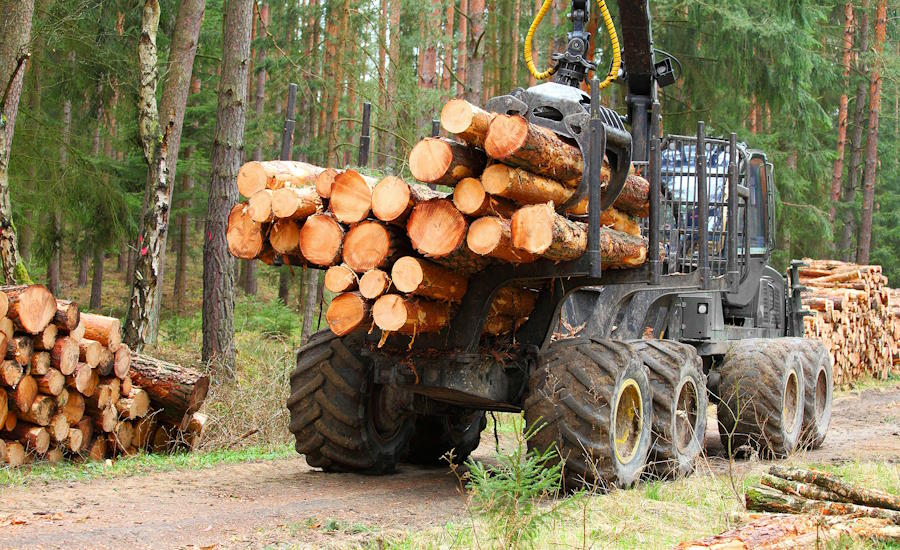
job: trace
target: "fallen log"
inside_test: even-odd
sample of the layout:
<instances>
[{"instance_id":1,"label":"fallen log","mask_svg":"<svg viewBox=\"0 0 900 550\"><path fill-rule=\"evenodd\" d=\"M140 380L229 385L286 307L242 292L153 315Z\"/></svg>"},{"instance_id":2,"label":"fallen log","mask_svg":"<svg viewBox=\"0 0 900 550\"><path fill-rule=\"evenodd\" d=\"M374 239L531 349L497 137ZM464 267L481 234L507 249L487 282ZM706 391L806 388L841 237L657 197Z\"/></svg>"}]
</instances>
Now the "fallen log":
<instances>
[{"instance_id":1,"label":"fallen log","mask_svg":"<svg viewBox=\"0 0 900 550\"><path fill-rule=\"evenodd\" d=\"M85 329L84 338L98 342L103 346L108 348L110 352L114 353L118 350L122 343L121 334L121 326L118 318L86 313L81 316Z\"/></svg>"},{"instance_id":2,"label":"fallen log","mask_svg":"<svg viewBox=\"0 0 900 550\"><path fill-rule=\"evenodd\" d=\"M468 177L478 177L482 172L486 164L486 159L484 153L478 149L443 138L426 138L415 145L409 155L409 167L412 174L417 180L430 184L452 186L462 179Z\"/></svg>"},{"instance_id":3,"label":"fallen log","mask_svg":"<svg viewBox=\"0 0 900 550\"><path fill-rule=\"evenodd\" d=\"M587 245L587 225L569 220L555 212L550 204L523 207L512 217L511 234L513 246L552 261L569 261L578 258L585 252ZM641 238L602 227L599 228L601 256L604 268L611 269L638 267L646 261L647 243Z\"/></svg>"},{"instance_id":4,"label":"fallen log","mask_svg":"<svg viewBox=\"0 0 900 550\"><path fill-rule=\"evenodd\" d=\"M364 329L368 328L370 313L369 303L357 292L345 292L332 299L326 312L326 321L332 331L339 336L343 336L358 329Z\"/></svg>"},{"instance_id":5,"label":"fallen log","mask_svg":"<svg viewBox=\"0 0 900 550\"><path fill-rule=\"evenodd\" d=\"M50 368L45 374L37 376L36 380L38 385L39 391L45 394L57 396L61 393L65 386L65 376L57 369Z\"/></svg>"},{"instance_id":6,"label":"fallen log","mask_svg":"<svg viewBox=\"0 0 900 550\"><path fill-rule=\"evenodd\" d=\"M226 235L229 251L233 256L243 259L255 259L264 249L264 241L263 226L252 220L248 211L249 209L246 203L239 203L232 208L229 214Z\"/></svg>"},{"instance_id":7,"label":"fallen log","mask_svg":"<svg viewBox=\"0 0 900 550\"><path fill-rule=\"evenodd\" d=\"M50 446L51 438L49 431L44 427L22 422L19 422L11 432L11 434L24 445L26 449L33 451L37 454L42 455L46 454Z\"/></svg>"},{"instance_id":8,"label":"fallen log","mask_svg":"<svg viewBox=\"0 0 900 550\"><path fill-rule=\"evenodd\" d=\"M268 189L262 189L251 196L248 201L248 213L252 221L262 224L272 222L274 218L272 207L272 201L273 191Z\"/></svg>"},{"instance_id":9,"label":"fallen log","mask_svg":"<svg viewBox=\"0 0 900 550\"><path fill-rule=\"evenodd\" d=\"M8 310L7 315L16 328L33 335L39 334L53 319L57 311L57 304L55 299L48 289L42 285L23 285L19 286L5 286L0 289L6 296L8 300Z\"/></svg>"},{"instance_id":10,"label":"fallen log","mask_svg":"<svg viewBox=\"0 0 900 550\"><path fill-rule=\"evenodd\" d=\"M336 294L354 290L358 287L359 279L358 274L345 264L332 266L327 269L324 276L324 288Z\"/></svg>"},{"instance_id":11,"label":"fallen log","mask_svg":"<svg viewBox=\"0 0 900 550\"><path fill-rule=\"evenodd\" d=\"M51 361L51 365L65 375L69 375L73 373L79 360L80 352L80 348L75 337L66 337L58 338L53 348L50 353Z\"/></svg>"},{"instance_id":12,"label":"fallen log","mask_svg":"<svg viewBox=\"0 0 900 550\"><path fill-rule=\"evenodd\" d=\"M325 267L333 265L340 260L342 244L344 236L344 230L331 214L317 214L307 218L300 231L300 248L303 257L312 264Z\"/></svg>"},{"instance_id":13,"label":"fallen log","mask_svg":"<svg viewBox=\"0 0 900 550\"><path fill-rule=\"evenodd\" d=\"M348 224L362 221L369 215L372 205L372 193L375 186L375 179L363 176L354 170L346 170L335 177L331 190L331 194L329 202L329 208L338 221Z\"/></svg>"},{"instance_id":14,"label":"fallen log","mask_svg":"<svg viewBox=\"0 0 900 550\"><path fill-rule=\"evenodd\" d=\"M496 114L488 112L462 99L452 99L445 104L440 115L441 127L448 132L454 134L469 145L483 148L490 124Z\"/></svg>"},{"instance_id":15,"label":"fallen log","mask_svg":"<svg viewBox=\"0 0 900 550\"><path fill-rule=\"evenodd\" d=\"M271 225L269 232L269 242L274 250L278 253L282 255L292 256L302 258L302 252L300 247L301 233L301 228L294 219L280 219Z\"/></svg>"},{"instance_id":16,"label":"fallen log","mask_svg":"<svg viewBox=\"0 0 900 550\"><path fill-rule=\"evenodd\" d=\"M412 245L415 250L427 257L436 258L450 255L463 245L467 229L467 223L462 214L454 207L453 203L446 199L434 199L417 204L408 218L407 231Z\"/></svg>"},{"instance_id":17,"label":"fallen log","mask_svg":"<svg viewBox=\"0 0 900 550\"><path fill-rule=\"evenodd\" d=\"M347 232L343 245L343 263L358 273L364 273L369 270L388 267L394 260L409 251L407 240L398 228L373 221L365 221L355 225Z\"/></svg>"},{"instance_id":18,"label":"fallen log","mask_svg":"<svg viewBox=\"0 0 900 550\"><path fill-rule=\"evenodd\" d=\"M471 223L467 237L467 245L474 253L484 256L488 256L515 264L532 262L537 259L535 255L513 246L511 236L511 224L509 220L491 216L487 216L478 219Z\"/></svg>"},{"instance_id":19,"label":"fallen log","mask_svg":"<svg viewBox=\"0 0 900 550\"><path fill-rule=\"evenodd\" d=\"M485 191L492 195L502 197L521 205L540 204L552 202L556 205L561 205L567 202L576 191L555 180L532 173L522 168L511 167L504 164L494 164L486 168L481 177L481 182Z\"/></svg>"},{"instance_id":20,"label":"fallen log","mask_svg":"<svg viewBox=\"0 0 900 550\"><path fill-rule=\"evenodd\" d=\"M65 300L56 300L57 305L57 309L53 319L53 323L60 331L71 332L78 326L80 319L80 311L78 305L73 302Z\"/></svg>"},{"instance_id":21,"label":"fallen log","mask_svg":"<svg viewBox=\"0 0 900 550\"><path fill-rule=\"evenodd\" d=\"M248 198L262 189L277 189L282 187L291 186L295 187L312 185L317 175L325 169L309 164L296 161L287 161L275 160L273 161L253 161L245 163L239 170L236 181L239 193Z\"/></svg>"},{"instance_id":22,"label":"fallen log","mask_svg":"<svg viewBox=\"0 0 900 550\"><path fill-rule=\"evenodd\" d=\"M20 365L25 367L30 365L33 352L33 337L24 335L18 335L9 340L5 356L8 359L16 361Z\"/></svg>"},{"instance_id":23,"label":"fallen log","mask_svg":"<svg viewBox=\"0 0 900 550\"><path fill-rule=\"evenodd\" d=\"M271 198L271 210L274 218L285 219L302 220L314 214L323 212L323 204L321 199L314 188L305 187L301 188L286 187L273 192Z\"/></svg>"},{"instance_id":24,"label":"fallen log","mask_svg":"<svg viewBox=\"0 0 900 550\"><path fill-rule=\"evenodd\" d=\"M496 216L507 219L512 216L517 207L511 202L486 192L480 180L475 178L464 178L454 187L453 201L458 210L464 214L475 217L488 216Z\"/></svg>"},{"instance_id":25,"label":"fallen log","mask_svg":"<svg viewBox=\"0 0 900 550\"><path fill-rule=\"evenodd\" d=\"M465 294L467 287L467 279L459 274L426 260L411 256L405 256L396 261L391 270L391 277L393 284L400 292L417 295L442 301L457 302L461 300Z\"/></svg>"},{"instance_id":26,"label":"fallen log","mask_svg":"<svg viewBox=\"0 0 900 550\"><path fill-rule=\"evenodd\" d=\"M399 178L392 176L386 176L376 185L372 193L372 212L379 220L394 224L404 225L415 205L431 199L442 198L444 194L421 185L411 185Z\"/></svg>"},{"instance_id":27,"label":"fallen log","mask_svg":"<svg viewBox=\"0 0 900 550\"><path fill-rule=\"evenodd\" d=\"M450 304L446 302L440 302L419 298L405 297L394 294L388 294L377 299L372 307L372 315L376 326L386 332L398 332L402 334L413 335L439 331L449 323L450 317Z\"/></svg>"},{"instance_id":28,"label":"fallen log","mask_svg":"<svg viewBox=\"0 0 900 550\"><path fill-rule=\"evenodd\" d=\"M199 409L206 397L209 386L209 376L193 369L184 367L139 354L132 354L130 376L134 383L149 394L152 402L163 409L163 416L178 426L190 419L190 415Z\"/></svg>"},{"instance_id":29,"label":"fallen log","mask_svg":"<svg viewBox=\"0 0 900 550\"><path fill-rule=\"evenodd\" d=\"M843 515L853 515L886 519L900 526L900 512L892 510L844 502L821 501L782 493L776 490L764 487L749 487L745 492L745 503L748 510L764 512L789 513L799 514L808 513L830 516Z\"/></svg>"},{"instance_id":30,"label":"fallen log","mask_svg":"<svg viewBox=\"0 0 900 550\"><path fill-rule=\"evenodd\" d=\"M521 115L497 115L491 122L485 139L484 148L488 156L503 163L523 168L529 172L550 178L572 188L577 186L582 177L583 165L582 155L578 147L568 143L551 131L530 123Z\"/></svg>"},{"instance_id":31,"label":"fallen log","mask_svg":"<svg viewBox=\"0 0 900 550\"><path fill-rule=\"evenodd\" d=\"M859 487L844 481L830 474L820 471L786 467L774 465L769 470L770 475L780 478L803 483L816 485L840 497L848 502L862 505L888 509L900 512L900 496L894 495L881 491Z\"/></svg>"},{"instance_id":32,"label":"fallen log","mask_svg":"<svg viewBox=\"0 0 900 550\"><path fill-rule=\"evenodd\" d=\"M3 360L0 364L0 386L5 386L11 388L15 388L26 373L23 366L12 360Z\"/></svg>"},{"instance_id":33,"label":"fallen log","mask_svg":"<svg viewBox=\"0 0 900 550\"><path fill-rule=\"evenodd\" d=\"M5 462L9 465L15 467L23 465L26 461L27 455L25 448L22 444L16 441L5 441L1 439L0 440L5 448L5 453L0 450L0 461Z\"/></svg>"},{"instance_id":34,"label":"fallen log","mask_svg":"<svg viewBox=\"0 0 900 550\"><path fill-rule=\"evenodd\" d=\"M79 361L88 364L92 369L98 366L101 356L102 346L99 342L85 338L78 341L79 349Z\"/></svg>"},{"instance_id":35,"label":"fallen log","mask_svg":"<svg viewBox=\"0 0 900 550\"><path fill-rule=\"evenodd\" d=\"M37 383L31 375L24 375L12 391L10 397L12 401L15 405L17 410L17 415L20 416L30 409L38 395L38 390Z\"/></svg>"},{"instance_id":36,"label":"fallen log","mask_svg":"<svg viewBox=\"0 0 900 550\"><path fill-rule=\"evenodd\" d=\"M363 298L373 300L386 293L389 289L391 285L391 281L387 273L380 269L373 269L365 272L359 280L359 291Z\"/></svg>"},{"instance_id":37,"label":"fallen log","mask_svg":"<svg viewBox=\"0 0 900 550\"><path fill-rule=\"evenodd\" d=\"M54 324L52 323L47 325L44 330L33 338L33 349L40 351L49 351L55 343L59 328Z\"/></svg>"}]
</instances>

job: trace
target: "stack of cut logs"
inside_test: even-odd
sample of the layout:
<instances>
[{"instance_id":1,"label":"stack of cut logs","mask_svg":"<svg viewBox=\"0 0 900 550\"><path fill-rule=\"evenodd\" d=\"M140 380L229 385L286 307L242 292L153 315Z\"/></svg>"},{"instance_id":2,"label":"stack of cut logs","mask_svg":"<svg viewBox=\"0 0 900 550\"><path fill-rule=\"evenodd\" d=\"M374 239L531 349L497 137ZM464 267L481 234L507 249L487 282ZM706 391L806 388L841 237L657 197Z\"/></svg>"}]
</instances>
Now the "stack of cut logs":
<instances>
[{"instance_id":1,"label":"stack of cut logs","mask_svg":"<svg viewBox=\"0 0 900 550\"><path fill-rule=\"evenodd\" d=\"M806 260L808 266L800 269L800 281L808 289L803 298L804 306L815 314L804 319L806 336L821 340L831 352L834 366L834 383L840 385L845 385L865 376L884 379L899 367L898 348L900 341L900 296L889 288L887 279L882 273L881 265L860 265L831 260Z\"/></svg>"},{"instance_id":2,"label":"stack of cut logs","mask_svg":"<svg viewBox=\"0 0 900 550\"><path fill-rule=\"evenodd\" d=\"M439 331L449 323L455 305L464 297L469 277L495 262L521 264L543 259L559 262L578 259L587 247L586 200L559 210L571 200L582 177L583 163L580 149L551 132L528 123L523 117L489 113L458 98L447 103L441 114L442 127L460 139L430 138L418 142L409 155L409 168L414 178L427 185L411 184L393 175L377 180L350 170L325 169L300 162L271 161L246 163L237 176L238 191L250 200L232 207L226 235L231 253L238 258L326 268L324 287L336 294L325 315L330 328L339 335L376 326L385 334L396 332L409 335ZM631 268L645 263L648 242L641 237L637 218L649 215L649 184L644 178L631 173L617 202L602 215L601 244L604 269ZM483 331L495 335L511 333L527 319L536 304L536 287L503 287L493 302Z\"/></svg>"},{"instance_id":3,"label":"stack of cut logs","mask_svg":"<svg viewBox=\"0 0 900 550\"><path fill-rule=\"evenodd\" d=\"M209 378L194 371L135 354L122 342L119 319L80 312L75 303L56 299L45 286L0 286L0 357L5 357L0 364L0 463L17 466L39 457L55 463L66 457L98 460L110 456L171 448L173 440L191 442L199 436L204 419L197 411L205 398Z\"/></svg>"},{"instance_id":4,"label":"stack of cut logs","mask_svg":"<svg viewBox=\"0 0 900 550\"><path fill-rule=\"evenodd\" d=\"M841 546L842 538L851 538L869 544L889 544L900 542L900 497L883 491L853 485L834 475L822 471L773 466L762 477L759 485L749 487L744 494L747 511L756 513L747 524L719 535L679 545L679 549L803 548Z\"/></svg>"}]
</instances>

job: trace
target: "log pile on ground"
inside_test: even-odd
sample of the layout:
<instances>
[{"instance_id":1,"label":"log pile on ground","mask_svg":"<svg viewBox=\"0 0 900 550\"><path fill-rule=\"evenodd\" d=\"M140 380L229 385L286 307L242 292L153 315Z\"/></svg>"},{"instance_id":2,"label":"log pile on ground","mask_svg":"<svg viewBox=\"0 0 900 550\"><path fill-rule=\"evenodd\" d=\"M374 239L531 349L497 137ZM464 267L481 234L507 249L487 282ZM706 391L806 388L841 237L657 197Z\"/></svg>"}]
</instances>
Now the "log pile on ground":
<instances>
[{"instance_id":1,"label":"log pile on ground","mask_svg":"<svg viewBox=\"0 0 900 550\"><path fill-rule=\"evenodd\" d=\"M744 526L713 537L679 545L683 549L732 548L803 548L824 545L844 537L870 542L891 543L900 542L900 496L851 484L826 472L773 465L762 477L759 485L748 488L744 495L747 511L765 513L756 515Z\"/></svg>"},{"instance_id":2,"label":"log pile on ground","mask_svg":"<svg viewBox=\"0 0 900 550\"><path fill-rule=\"evenodd\" d=\"M900 368L900 295L888 288L887 278L883 275L881 265L860 265L831 260L805 260L808 266L800 269L800 282L809 290L803 293L803 305L815 314L805 318L805 336L821 340L830 351L833 359L835 384L846 385L864 376L884 379Z\"/></svg>"},{"instance_id":3,"label":"log pile on ground","mask_svg":"<svg viewBox=\"0 0 900 550\"><path fill-rule=\"evenodd\" d=\"M227 232L229 250L238 258L326 269L325 287L336 295L325 314L329 326L337 335L378 327L385 335L394 332L413 336L445 329L466 291L469 278L493 263L523 264L543 259L558 262L574 260L584 254L587 244L586 201L564 210L563 205L573 197L582 175L583 165L580 149L549 131L533 125L521 117L489 113L459 98L448 103L441 113L442 127L459 139L427 138L416 144L409 156L410 173L422 184L408 182L394 175L377 180L351 170L324 169L299 162L249 162L239 171L237 189L248 200L232 207ZM632 268L645 263L648 242L640 236L638 218L648 216L649 184L642 177L630 174L620 200L603 213L601 241L604 269ZM535 286L506 287L494 299L484 328L487 335L511 334L526 321L535 305Z\"/></svg>"},{"instance_id":4,"label":"log pile on ground","mask_svg":"<svg viewBox=\"0 0 900 550\"><path fill-rule=\"evenodd\" d=\"M147 450L162 451L177 445L190 446L199 439L204 417L197 411L205 398L209 382L208 377L194 371L134 354L122 340L119 319L81 312L75 303L56 299L44 285L0 287L0 450L0 464L16 466L38 459L56 462L64 459L95 460Z\"/></svg>"}]
</instances>

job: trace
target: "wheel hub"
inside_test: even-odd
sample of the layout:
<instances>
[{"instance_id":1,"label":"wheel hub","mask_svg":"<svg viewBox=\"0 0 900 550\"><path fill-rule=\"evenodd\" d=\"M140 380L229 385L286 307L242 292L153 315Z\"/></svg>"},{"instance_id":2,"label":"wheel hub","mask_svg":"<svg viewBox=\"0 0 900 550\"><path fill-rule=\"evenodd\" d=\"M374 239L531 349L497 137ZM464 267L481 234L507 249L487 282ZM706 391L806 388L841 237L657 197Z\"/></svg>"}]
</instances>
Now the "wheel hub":
<instances>
[{"instance_id":1,"label":"wheel hub","mask_svg":"<svg viewBox=\"0 0 900 550\"><path fill-rule=\"evenodd\" d=\"M371 401L371 421L377 435L384 440L388 440L401 429L407 416L407 392L403 392L392 386L376 384L373 389Z\"/></svg>"},{"instance_id":2,"label":"wheel hub","mask_svg":"<svg viewBox=\"0 0 900 550\"><path fill-rule=\"evenodd\" d=\"M782 423L786 432L793 432L797 421L797 413L799 409L800 398L799 393L799 385L795 372L790 371L785 382L782 412Z\"/></svg>"},{"instance_id":3,"label":"wheel hub","mask_svg":"<svg viewBox=\"0 0 900 550\"><path fill-rule=\"evenodd\" d=\"M634 379L625 381L616 396L613 423L614 440L613 445L616 458L621 463L626 464L632 461L637 454L642 433L643 413L643 402L640 387Z\"/></svg>"},{"instance_id":4,"label":"wheel hub","mask_svg":"<svg viewBox=\"0 0 900 550\"><path fill-rule=\"evenodd\" d=\"M815 415L816 419L821 419L824 415L827 399L827 378L825 370L820 370L816 379L815 396Z\"/></svg>"},{"instance_id":5,"label":"wheel hub","mask_svg":"<svg viewBox=\"0 0 900 550\"><path fill-rule=\"evenodd\" d=\"M677 396L674 432L674 442L679 451L686 452L695 435L698 418L701 413L698 409L698 398L697 389L692 379L686 379L684 383L680 388Z\"/></svg>"}]
</instances>

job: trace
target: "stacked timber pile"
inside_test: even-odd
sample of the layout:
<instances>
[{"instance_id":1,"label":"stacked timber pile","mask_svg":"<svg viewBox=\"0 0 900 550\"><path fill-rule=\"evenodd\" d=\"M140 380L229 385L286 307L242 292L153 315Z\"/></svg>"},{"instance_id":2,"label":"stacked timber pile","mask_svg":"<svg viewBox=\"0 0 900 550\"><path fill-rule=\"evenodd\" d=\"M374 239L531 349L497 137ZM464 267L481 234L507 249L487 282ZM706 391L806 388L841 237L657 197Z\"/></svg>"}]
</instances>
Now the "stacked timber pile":
<instances>
[{"instance_id":1,"label":"stacked timber pile","mask_svg":"<svg viewBox=\"0 0 900 550\"><path fill-rule=\"evenodd\" d=\"M451 100L441 112L442 127L460 139L428 138L418 143L409 154L409 170L422 186L391 175L378 180L350 170L325 169L299 162L247 162L238 173L237 188L247 200L232 207L227 233L230 252L239 258L325 268L325 287L336 295L325 314L330 328L339 335L376 326L386 335L393 332L409 335L441 331L450 321L454 307L465 294L469 279L492 263L524 264L542 259L558 262L576 260L587 247L586 200L560 214L559 210L575 193L584 168L580 149L553 133L529 123L522 117L489 113L463 100ZM601 243L604 269L633 268L646 261L647 242L640 234L638 219L649 214L649 182L631 173L617 202L602 214ZM490 335L510 334L527 319L535 305L537 288L530 286L505 287L494 299L484 329Z\"/></svg>"},{"instance_id":2,"label":"stacked timber pile","mask_svg":"<svg viewBox=\"0 0 900 550\"><path fill-rule=\"evenodd\" d=\"M17 466L40 457L54 463L67 458L98 460L120 454L132 454L142 450L170 448L173 439L190 443L201 432L203 417L197 411L205 398L210 380L195 371L163 363L135 354L121 340L120 321L114 318L80 312L76 303L56 299L45 286L0 286L0 403L0 464Z\"/></svg>"},{"instance_id":3,"label":"stacked timber pile","mask_svg":"<svg viewBox=\"0 0 900 550\"><path fill-rule=\"evenodd\" d=\"M860 265L830 260L807 260L808 266L800 269L800 280L808 289L803 298L804 307L814 311L814 315L805 318L805 336L820 339L830 351L833 359L835 384L845 385L866 375L884 379L896 369L900 336L900 319L896 292L892 293L879 265Z\"/></svg>"},{"instance_id":4,"label":"stacked timber pile","mask_svg":"<svg viewBox=\"0 0 900 550\"><path fill-rule=\"evenodd\" d=\"M764 513L753 515L746 525L713 537L679 545L679 549L740 548L799 548L827 546L847 537L871 544L876 543L888 544L900 542L900 496L854 485L826 472L777 466L773 466L762 477L759 485L748 488L744 494L747 511Z\"/></svg>"}]
</instances>

